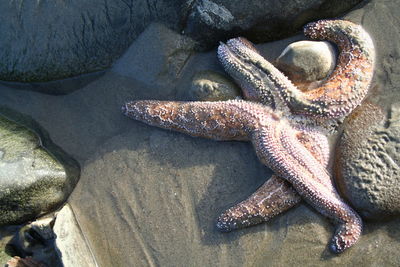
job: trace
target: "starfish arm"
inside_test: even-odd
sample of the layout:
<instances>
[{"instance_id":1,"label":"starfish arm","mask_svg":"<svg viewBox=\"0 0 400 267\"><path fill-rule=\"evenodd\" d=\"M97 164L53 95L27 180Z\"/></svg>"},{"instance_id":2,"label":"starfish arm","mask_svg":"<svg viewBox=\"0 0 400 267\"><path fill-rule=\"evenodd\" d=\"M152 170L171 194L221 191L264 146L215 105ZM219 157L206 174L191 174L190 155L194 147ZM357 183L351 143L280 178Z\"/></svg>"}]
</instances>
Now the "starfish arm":
<instances>
[{"instance_id":1,"label":"starfish arm","mask_svg":"<svg viewBox=\"0 0 400 267\"><path fill-rule=\"evenodd\" d=\"M372 39L362 27L347 21L339 20L323 20L305 25L305 35L313 39L333 41L338 47L340 52L335 70L322 86L306 92L301 91L281 72L269 62L263 58L251 44L243 38L230 39L226 44L221 43L218 49L218 57L223 67L240 85L246 99L257 101L281 110L285 110L286 104L294 113L330 118L339 118L348 115L355 107L359 105L366 95L373 75L375 54Z\"/></svg>"},{"instance_id":2,"label":"starfish arm","mask_svg":"<svg viewBox=\"0 0 400 267\"><path fill-rule=\"evenodd\" d=\"M217 140L233 140L248 141L250 138L250 134L254 129L258 123L257 118L254 114L258 112L269 114L268 116L275 116L270 109L259 104L240 100L236 100L213 102L182 102L172 101L141 100L129 102L122 107L123 113L129 117L157 127L174 130L194 136L209 138Z\"/></svg>"},{"instance_id":3,"label":"starfish arm","mask_svg":"<svg viewBox=\"0 0 400 267\"><path fill-rule=\"evenodd\" d=\"M280 91L293 91L297 89L286 76L261 56L253 45L247 40L244 38L240 37L228 40L226 44L222 43L219 45L217 53L218 58L224 69L240 86L245 99L262 103L263 104L281 110L286 108L284 104L280 101L278 93ZM283 87L285 88L275 89L279 87Z\"/></svg>"},{"instance_id":4,"label":"starfish arm","mask_svg":"<svg viewBox=\"0 0 400 267\"><path fill-rule=\"evenodd\" d=\"M267 221L272 218L298 204L301 200L301 198L287 181L275 175L274 175L259 188L250 197L234 206L222 213L217 220L217 228L221 231L226 232L251 226Z\"/></svg>"},{"instance_id":5,"label":"starfish arm","mask_svg":"<svg viewBox=\"0 0 400 267\"><path fill-rule=\"evenodd\" d=\"M258 190L245 200L230 208L220 215L217 221L217 228L222 231L226 232L251 226L267 221L276 216L297 205L301 200L300 196L294 189L290 183L280 177L273 175L270 179L265 182ZM312 155L325 167L327 167L329 156L329 145L326 137L319 132L311 129L301 128L303 130L296 137ZM320 180L324 185L333 190L331 181Z\"/></svg>"},{"instance_id":6,"label":"starfish arm","mask_svg":"<svg viewBox=\"0 0 400 267\"><path fill-rule=\"evenodd\" d=\"M334 220L338 226L330 244L331 250L336 253L340 253L354 244L359 239L362 229L362 221L358 214L353 210L340 198L333 185L327 187L327 184L331 184L329 175L323 165L316 160L313 156L299 141L294 130L283 123L278 123L274 124L270 124L259 127L259 131L255 131L253 135L252 142L261 161L268 166L278 175L289 181L298 193L311 205L322 214ZM325 181L323 184L321 180Z\"/></svg>"},{"instance_id":7,"label":"starfish arm","mask_svg":"<svg viewBox=\"0 0 400 267\"><path fill-rule=\"evenodd\" d=\"M360 104L367 94L373 75L375 56L375 52L373 42L368 33L360 26L348 21L340 20L321 20L319 21L307 24L304 28L304 34L311 39L331 41L337 45L339 50L339 54L336 68L327 80L319 87L303 93L298 90L292 90L282 91L282 95L292 110L298 113L333 118L338 118L346 116L356 107Z\"/></svg>"}]
</instances>

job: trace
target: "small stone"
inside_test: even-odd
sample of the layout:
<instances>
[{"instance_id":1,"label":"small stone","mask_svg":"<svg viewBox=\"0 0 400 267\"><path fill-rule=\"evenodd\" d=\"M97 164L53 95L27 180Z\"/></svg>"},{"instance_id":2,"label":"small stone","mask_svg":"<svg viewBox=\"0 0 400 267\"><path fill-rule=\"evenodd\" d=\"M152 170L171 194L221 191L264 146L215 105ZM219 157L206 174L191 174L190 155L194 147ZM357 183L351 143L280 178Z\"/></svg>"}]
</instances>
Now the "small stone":
<instances>
[{"instance_id":1,"label":"small stone","mask_svg":"<svg viewBox=\"0 0 400 267\"><path fill-rule=\"evenodd\" d=\"M307 83L320 80L327 78L334 68L336 64L336 55L335 48L329 42L323 41L299 41L291 44L286 47L276 61L277 67L288 76L289 79L295 83Z\"/></svg>"},{"instance_id":2,"label":"small stone","mask_svg":"<svg viewBox=\"0 0 400 267\"><path fill-rule=\"evenodd\" d=\"M192 81L192 84L189 93L191 98L195 100L202 101L220 101L225 100L234 99L240 95L240 89L232 81L228 79L224 76L218 73L210 71L204 71L196 74Z\"/></svg>"},{"instance_id":3,"label":"small stone","mask_svg":"<svg viewBox=\"0 0 400 267\"><path fill-rule=\"evenodd\" d=\"M335 154L335 174L338 187L341 193L360 214L364 218L377 220L400 214L400 107L400 102L392 105L387 115L378 107L371 104L364 104L353 112L350 118L345 121L344 126L344 131L342 135Z\"/></svg>"},{"instance_id":4,"label":"small stone","mask_svg":"<svg viewBox=\"0 0 400 267\"><path fill-rule=\"evenodd\" d=\"M11 224L18 224L28 220L32 220L40 215L54 210L64 202L72 191L79 178L79 165L58 147L52 143L45 131L30 118L6 109L0 109L2 114L7 114L8 119L0 114L0 225ZM31 130L22 125L28 125Z\"/></svg>"}]
</instances>

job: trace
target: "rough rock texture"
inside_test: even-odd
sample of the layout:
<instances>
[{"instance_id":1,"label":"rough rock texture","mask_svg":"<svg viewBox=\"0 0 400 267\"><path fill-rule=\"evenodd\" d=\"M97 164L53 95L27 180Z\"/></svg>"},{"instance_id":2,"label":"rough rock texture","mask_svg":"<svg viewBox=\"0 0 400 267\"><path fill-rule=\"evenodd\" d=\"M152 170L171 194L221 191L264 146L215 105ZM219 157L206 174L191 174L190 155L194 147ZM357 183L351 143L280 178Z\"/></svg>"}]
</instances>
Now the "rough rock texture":
<instances>
[{"instance_id":1,"label":"rough rock texture","mask_svg":"<svg viewBox=\"0 0 400 267\"><path fill-rule=\"evenodd\" d=\"M290 80L295 83L310 82L325 79L335 67L336 63L336 55L335 47L328 42L310 41L298 41L291 44L284 49L281 54L276 60L276 66L286 74Z\"/></svg>"},{"instance_id":2,"label":"rough rock texture","mask_svg":"<svg viewBox=\"0 0 400 267\"><path fill-rule=\"evenodd\" d=\"M336 180L340 190L353 206L363 217L371 219L383 219L389 216L400 215L400 124L400 103L392 105L387 118L381 109L370 104L366 104L355 111L344 125L344 131L336 150Z\"/></svg>"},{"instance_id":3,"label":"rough rock texture","mask_svg":"<svg viewBox=\"0 0 400 267\"><path fill-rule=\"evenodd\" d=\"M241 95L240 88L231 81L224 76L219 73L214 72L210 71L204 71L196 74L193 79L191 87L188 92L189 96L192 100L203 101L218 101L223 100L234 99Z\"/></svg>"},{"instance_id":4,"label":"rough rock texture","mask_svg":"<svg viewBox=\"0 0 400 267\"><path fill-rule=\"evenodd\" d=\"M20 227L15 225L10 226L0 227L0 266L4 266L10 258L11 256L16 255L16 252L9 244L18 231Z\"/></svg>"},{"instance_id":5,"label":"rough rock texture","mask_svg":"<svg viewBox=\"0 0 400 267\"><path fill-rule=\"evenodd\" d=\"M28 125L33 129L33 131L0 115L0 225L20 223L55 209L66 200L77 182L79 178L79 168L77 164L63 152L51 142L46 133L34 122L27 117L24 117L19 114L14 114L11 110L2 109L0 112L23 124Z\"/></svg>"},{"instance_id":6,"label":"rough rock texture","mask_svg":"<svg viewBox=\"0 0 400 267\"><path fill-rule=\"evenodd\" d=\"M230 35L238 35L244 33L258 41L279 38L299 29L305 23L318 17L328 17L337 16L357 4L361 0L318 0L286 1L264 0L240 1L220 0L216 1L204 0L150 0L106 1L93 0L87 1L74 0L70 1L4 1L0 3L0 16L2 22L0 26L0 81L39 82L50 81L103 70L107 68L122 55L132 42L151 22L161 22L178 32L183 32L187 35L196 39L202 47L214 47L216 43ZM51 93L59 93L57 89L52 88ZM32 87L42 86L37 84Z\"/></svg>"},{"instance_id":7,"label":"rough rock texture","mask_svg":"<svg viewBox=\"0 0 400 267\"><path fill-rule=\"evenodd\" d=\"M57 213L57 217L54 226L53 230L57 237L55 244L57 249L56 251L58 256L62 262L63 266L68 267L78 266L93 267L98 266L94 259L91 251L87 243L86 237L84 236L74 215L69 205L67 204Z\"/></svg>"},{"instance_id":8,"label":"rough rock texture","mask_svg":"<svg viewBox=\"0 0 400 267\"><path fill-rule=\"evenodd\" d=\"M366 222L365 229L360 241L347 252L337 257L329 253L326 245L332 233L333 227L327 220L304 203L265 224L231 233L220 233L215 228L215 220L222 211L245 198L257 189L271 173L260 164L250 144L235 142L218 142L195 138L146 126L123 116L120 111L121 105L126 101L134 99L168 99L183 100L190 87L195 74L207 70L223 73L213 50L209 53L197 53L190 55L183 68L174 78L164 76L150 77L150 81L145 81L139 77L145 75L144 68L137 68L137 72L127 74L129 69L134 67L125 62L126 69L112 69L96 80L71 94L60 96L45 95L0 86L0 104L15 108L24 113L28 113L50 132L53 141L78 160L82 167L82 176L75 190L68 201L91 248L99 266L187 266L189 258L192 265L229 266L292 266L301 263L307 266L400 266L400 219L376 223ZM344 17L358 23L362 23L376 41L378 52L375 82L380 87L380 91L373 88L371 97L384 96L382 103L399 99L400 69L400 22L397 11L400 1L389 1L375 0ZM275 59L291 39L262 45L261 49L268 59ZM157 52L150 61L166 65L153 67L159 69L167 69L166 73L174 73ZM143 43L142 53L151 56L150 50L157 44L157 36L153 36L148 43ZM135 55L125 55L129 59Z\"/></svg>"}]
</instances>

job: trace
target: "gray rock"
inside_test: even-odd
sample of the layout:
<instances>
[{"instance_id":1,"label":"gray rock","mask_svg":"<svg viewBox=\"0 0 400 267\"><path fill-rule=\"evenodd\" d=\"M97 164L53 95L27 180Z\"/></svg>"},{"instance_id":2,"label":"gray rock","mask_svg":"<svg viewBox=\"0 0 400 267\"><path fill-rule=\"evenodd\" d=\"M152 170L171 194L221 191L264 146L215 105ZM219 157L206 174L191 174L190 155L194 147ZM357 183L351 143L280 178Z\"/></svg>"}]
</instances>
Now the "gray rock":
<instances>
[{"instance_id":1,"label":"gray rock","mask_svg":"<svg viewBox=\"0 0 400 267\"><path fill-rule=\"evenodd\" d=\"M299 41L291 44L284 49L276 61L277 67L286 74L291 81L298 83L310 82L325 79L329 75L336 65L336 57L335 48L329 42L307 41Z\"/></svg>"},{"instance_id":2,"label":"gray rock","mask_svg":"<svg viewBox=\"0 0 400 267\"><path fill-rule=\"evenodd\" d=\"M389 113L391 117L386 117L381 109L370 104L365 104L354 112L352 116L345 122L344 127L345 129L337 146L336 161L336 180L340 190L343 195L363 217L370 219L384 219L389 216L400 215L400 156L398 152L400 151L400 103L392 105Z\"/></svg>"},{"instance_id":3,"label":"gray rock","mask_svg":"<svg viewBox=\"0 0 400 267\"><path fill-rule=\"evenodd\" d=\"M55 217L51 215L50 216L46 215L47 217L40 218L28 224L21 226L19 230L8 244L8 246L13 248L14 252L9 255L17 256L23 258L32 257L33 260L37 262L46 263L46 266L61 267L61 262L56 254L55 245L54 247L56 237L52 229L54 224Z\"/></svg>"},{"instance_id":4,"label":"gray rock","mask_svg":"<svg viewBox=\"0 0 400 267\"><path fill-rule=\"evenodd\" d=\"M182 1L141 0L137 1L112 1L108 2L95 0L90 1L46 2L0 2L0 8L3 23L0 28L0 59L2 63L0 67L0 80L24 82L40 82L70 77L77 75L107 69L126 50L131 43L146 27L152 21L160 20L174 28L178 28Z\"/></svg>"},{"instance_id":5,"label":"gray rock","mask_svg":"<svg viewBox=\"0 0 400 267\"><path fill-rule=\"evenodd\" d=\"M172 83L178 78L185 64L189 58L193 50L194 44L192 40L173 31L161 24L153 23L136 39L126 52L113 66L113 71L117 72L121 75L133 78L149 86L165 86Z\"/></svg>"},{"instance_id":6,"label":"gray rock","mask_svg":"<svg viewBox=\"0 0 400 267\"><path fill-rule=\"evenodd\" d=\"M3 108L0 112L17 121L18 123L10 120L2 115L0 115L0 224L15 224L32 219L40 215L53 210L60 206L67 198L71 192L79 178L79 167L76 162L67 156L63 151L53 144L46 133L33 121L27 117L12 112ZM22 125L28 125L33 131L29 129Z\"/></svg>"},{"instance_id":7,"label":"gray rock","mask_svg":"<svg viewBox=\"0 0 400 267\"><path fill-rule=\"evenodd\" d=\"M218 101L223 100L234 99L240 95L240 88L231 81L224 76L218 73L210 71L204 71L196 74L193 79L191 87L189 91L190 98L194 100L203 101Z\"/></svg>"},{"instance_id":8,"label":"gray rock","mask_svg":"<svg viewBox=\"0 0 400 267\"><path fill-rule=\"evenodd\" d=\"M225 40L227 37L240 35L246 37L254 42L264 42L274 40L285 37L297 31L305 24L310 21L325 17L334 17L353 7L361 1L356 0L348 1L309 0L295 1L278 1L270 0L264 1L216 0L202 0L195 1L189 12L186 26L184 32L188 35L197 40L204 46L214 45L220 40Z\"/></svg>"},{"instance_id":9,"label":"gray rock","mask_svg":"<svg viewBox=\"0 0 400 267\"><path fill-rule=\"evenodd\" d=\"M29 2L7 1L0 3L0 12L3 22L0 27L0 80L6 81L35 83L51 81L104 70L111 66L124 52L140 33L152 22L161 22L177 32L182 32L198 41L201 48L209 48L215 46L218 40L222 40L229 36L244 34L254 41L262 41L280 38L294 32L307 22L320 17L336 16L360 2L360 0L343 1L315 0L291 1L279 2L271 0L267 1L228 1L224 0L212 1L175 0L101 1L97 0L83 1L74 0L66 2ZM27 88L39 88L50 93L61 93L51 84L35 84Z\"/></svg>"},{"instance_id":10,"label":"gray rock","mask_svg":"<svg viewBox=\"0 0 400 267\"><path fill-rule=\"evenodd\" d=\"M53 230L57 237L56 240L56 251L58 256L62 262L62 266L67 267L83 266L88 267L94 267L98 266L88 245L86 239L81 230L69 205L67 204L57 213L57 217L54 226Z\"/></svg>"}]
</instances>

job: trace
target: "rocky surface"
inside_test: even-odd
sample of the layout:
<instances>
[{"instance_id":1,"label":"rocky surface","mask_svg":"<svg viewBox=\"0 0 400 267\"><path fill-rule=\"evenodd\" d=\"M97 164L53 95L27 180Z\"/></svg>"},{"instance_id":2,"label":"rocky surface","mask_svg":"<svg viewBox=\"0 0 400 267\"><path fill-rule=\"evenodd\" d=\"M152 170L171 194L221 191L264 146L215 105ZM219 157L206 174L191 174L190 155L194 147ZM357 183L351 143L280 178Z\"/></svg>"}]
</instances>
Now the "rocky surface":
<instances>
[{"instance_id":1,"label":"rocky surface","mask_svg":"<svg viewBox=\"0 0 400 267\"><path fill-rule=\"evenodd\" d=\"M333 229L330 223L307 205L303 204L262 225L230 233L219 233L215 227L215 219L225 209L242 200L257 189L271 173L258 161L250 144L238 142L219 142L191 137L150 127L125 118L120 112L121 103L134 99L169 99L184 100L196 74L207 71L223 73L217 61L215 52L190 54L181 68L176 72L175 63L170 61L161 53L154 53L158 41L157 31L153 30L141 45L131 50L111 69L100 77L68 95L52 96L0 86L0 104L30 115L50 132L53 141L78 160L82 167L82 175L79 183L68 201L87 240L99 266L146 266L150 265L177 266L187 265L189 257L191 265L252 266L266 265L281 266L301 264L313 266L361 265L370 266L396 266L400 264L400 219L376 223L366 222L363 235L358 243L343 255L337 256L330 254L326 246ZM398 1L371 1L343 17L364 25L375 39L378 54L375 80L369 101L388 108L400 99L398 91L400 67L399 61L400 23L397 14ZM292 39L258 46L268 59L275 59ZM165 51L172 55L174 42L163 41ZM165 70L152 72L154 76L148 76L148 69ZM152 59L140 58L136 51ZM130 59L134 59L135 66L129 65Z\"/></svg>"},{"instance_id":2,"label":"rocky surface","mask_svg":"<svg viewBox=\"0 0 400 267\"><path fill-rule=\"evenodd\" d=\"M54 225L54 233L57 237L55 244L57 254L60 260L62 260L63 266L75 266L96 267L97 265L93 257L91 250L87 243L87 240L74 216L73 212L67 203L57 214L56 222Z\"/></svg>"},{"instance_id":3,"label":"rocky surface","mask_svg":"<svg viewBox=\"0 0 400 267\"><path fill-rule=\"evenodd\" d=\"M55 209L63 203L72 191L79 178L79 166L60 149L53 144L45 132L33 121L29 118L15 113L10 110L2 109L3 113L23 124L31 126L39 134L37 134L25 127L0 115L0 225L20 223Z\"/></svg>"},{"instance_id":4,"label":"rocky surface","mask_svg":"<svg viewBox=\"0 0 400 267\"><path fill-rule=\"evenodd\" d=\"M0 27L0 62L0 80L19 82L42 82L71 77L81 74L104 70L112 65L151 22L161 22L177 32L182 32L198 41L198 47L209 48L214 47L218 41L230 36L246 33L256 41L262 41L280 38L296 31L306 22L315 18L338 16L361 1L357 0L346 1L342 0L310 0L278 2L273 0L235 1L220 0L216 1L206 0L195 1L191 0L164 0L106 1L92 0L83 2L75 0L66 2L29 2L7 1L0 3L1 16L3 22ZM34 84L25 86L30 89L39 87L41 91L58 94L75 89L60 86L64 89L58 89L53 85Z\"/></svg>"},{"instance_id":5,"label":"rocky surface","mask_svg":"<svg viewBox=\"0 0 400 267\"><path fill-rule=\"evenodd\" d=\"M390 110L385 114L379 107L368 104L361 107L348 119L344 125L344 131L336 150L336 175L339 188L342 193L364 218L381 220L391 216L400 214L400 158L399 154L400 148L400 102L390 106Z\"/></svg>"}]
</instances>

